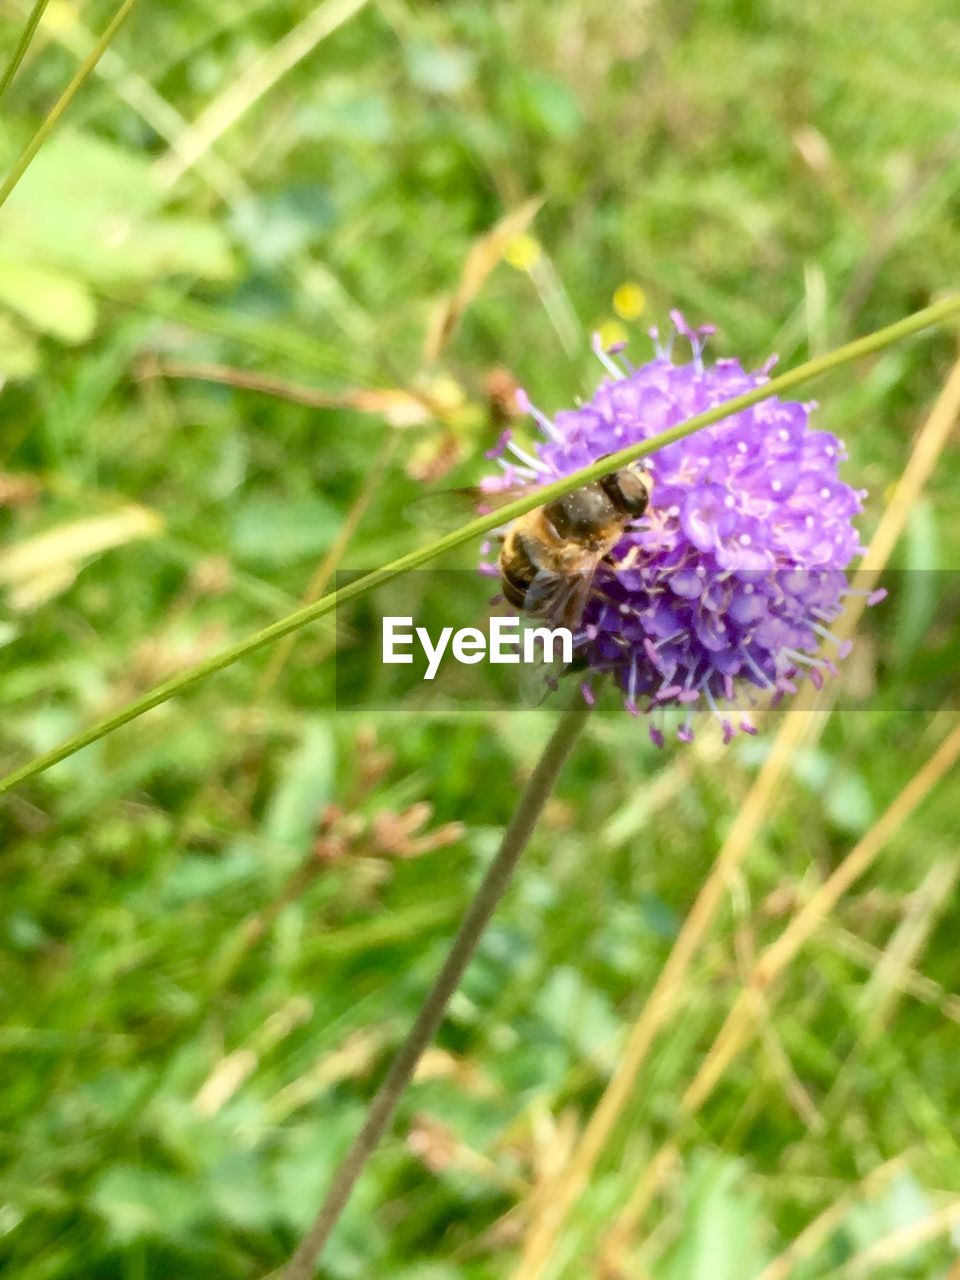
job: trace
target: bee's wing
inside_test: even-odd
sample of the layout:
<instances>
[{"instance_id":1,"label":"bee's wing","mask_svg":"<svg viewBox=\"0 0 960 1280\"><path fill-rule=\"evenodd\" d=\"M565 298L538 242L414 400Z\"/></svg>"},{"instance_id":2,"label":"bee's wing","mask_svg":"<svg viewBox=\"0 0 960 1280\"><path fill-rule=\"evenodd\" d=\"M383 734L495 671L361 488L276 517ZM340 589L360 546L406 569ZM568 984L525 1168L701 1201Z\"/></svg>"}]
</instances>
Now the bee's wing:
<instances>
[{"instance_id":1,"label":"bee's wing","mask_svg":"<svg viewBox=\"0 0 960 1280\"><path fill-rule=\"evenodd\" d=\"M406 509L405 514L413 523L435 529L453 528L464 521L495 510L529 493L538 486L526 484L521 484L490 491L480 487L439 490L425 494L413 501Z\"/></svg>"},{"instance_id":2,"label":"bee's wing","mask_svg":"<svg viewBox=\"0 0 960 1280\"><path fill-rule=\"evenodd\" d=\"M527 708L534 708L543 704L559 687L560 681L568 669L568 665L558 656L549 661L545 657L544 650L539 648L535 661L522 665L519 682L519 693L521 705Z\"/></svg>"},{"instance_id":3,"label":"bee's wing","mask_svg":"<svg viewBox=\"0 0 960 1280\"><path fill-rule=\"evenodd\" d=\"M527 628L548 624L551 628L566 627L576 633L593 590L594 571L582 571L571 575L561 575L544 572L538 574L526 592L524 618ZM542 644L538 649L535 662L524 665L521 677L521 699L524 705L534 707L541 705L559 686L560 679L570 670L570 665L557 653L548 661Z\"/></svg>"},{"instance_id":4,"label":"bee's wing","mask_svg":"<svg viewBox=\"0 0 960 1280\"><path fill-rule=\"evenodd\" d=\"M567 662L556 645L549 659L544 648L541 644L534 650L534 660L521 666L519 685L520 702L525 707L534 708L540 706L556 693L563 678L578 669L578 658L575 650L571 662ZM528 619L524 622L527 628L542 625L542 620Z\"/></svg>"},{"instance_id":5,"label":"bee's wing","mask_svg":"<svg viewBox=\"0 0 960 1280\"><path fill-rule=\"evenodd\" d=\"M524 593L523 613L532 617L553 623L566 593L566 579L561 575L541 569L535 576Z\"/></svg>"},{"instance_id":6,"label":"bee's wing","mask_svg":"<svg viewBox=\"0 0 960 1280\"><path fill-rule=\"evenodd\" d=\"M587 605L593 595L596 569L581 571L577 573L569 589L562 614L562 619L559 625L568 626L574 633L579 627Z\"/></svg>"},{"instance_id":7,"label":"bee's wing","mask_svg":"<svg viewBox=\"0 0 960 1280\"><path fill-rule=\"evenodd\" d=\"M568 574L559 574L542 571L536 575L525 595L525 612L549 622L554 627L564 626L576 632L593 592L595 577L595 568Z\"/></svg>"}]
</instances>

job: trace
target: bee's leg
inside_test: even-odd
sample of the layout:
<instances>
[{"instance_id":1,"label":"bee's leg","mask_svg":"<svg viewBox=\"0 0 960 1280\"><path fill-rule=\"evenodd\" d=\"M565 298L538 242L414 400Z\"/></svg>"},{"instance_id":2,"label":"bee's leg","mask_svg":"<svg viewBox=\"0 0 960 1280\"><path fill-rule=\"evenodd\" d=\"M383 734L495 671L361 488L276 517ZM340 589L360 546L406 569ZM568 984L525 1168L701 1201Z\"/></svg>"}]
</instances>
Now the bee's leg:
<instances>
[{"instance_id":1,"label":"bee's leg","mask_svg":"<svg viewBox=\"0 0 960 1280\"><path fill-rule=\"evenodd\" d=\"M623 616L631 615L640 616L637 610L623 601L619 601L608 595L598 588L594 588L592 593L594 597L615 610Z\"/></svg>"},{"instance_id":2,"label":"bee's leg","mask_svg":"<svg viewBox=\"0 0 960 1280\"><path fill-rule=\"evenodd\" d=\"M617 561L610 552L604 559L611 567L617 570L628 570L636 566L636 564L640 557L640 548L635 545L630 547L625 556Z\"/></svg>"},{"instance_id":3,"label":"bee's leg","mask_svg":"<svg viewBox=\"0 0 960 1280\"><path fill-rule=\"evenodd\" d=\"M636 617L640 616L638 611L625 602L608 595L594 579L590 586L590 596L624 616L632 615ZM605 561L612 567L630 567L631 562L629 554L622 562L617 562L605 556ZM630 564L625 563L630 560Z\"/></svg>"}]
</instances>

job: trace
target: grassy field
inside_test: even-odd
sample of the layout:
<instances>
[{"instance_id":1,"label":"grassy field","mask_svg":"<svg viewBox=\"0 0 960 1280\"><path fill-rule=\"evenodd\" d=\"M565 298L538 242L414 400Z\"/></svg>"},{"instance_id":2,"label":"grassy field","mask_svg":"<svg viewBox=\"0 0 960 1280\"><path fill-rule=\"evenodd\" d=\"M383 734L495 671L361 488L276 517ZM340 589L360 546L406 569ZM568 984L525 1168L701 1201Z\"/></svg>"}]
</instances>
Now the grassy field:
<instances>
[{"instance_id":1,"label":"grassy field","mask_svg":"<svg viewBox=\"0 0 960 1280\"><path fill-rule=\"evenodd\" d=\"M598 384L590 332L625 338L639 361L672 307L718 330L711 349L756 369L774 351L785 368L909 313L957 286L960 252L960 22L953 0L747 4L744 0L500 2L141 0L0 210L0 770L12 768L323 592L338 569L372 569L426 538L403 514L426 486L475 482L501 428L502 390L516 380L550 413ZM950 1280L960 1277L959 788L941 744L957 734L960 527L955 324L911 340L818 382L819 423L847 441L846 481L870 492L861 532L890 535L890 598L864 618L835 711L771 715L759 736L723 747L713 729L658 753L639 722L617 712L594 717L387 1140L373 1158L317 1272L330 1280ZM550 711L419 713L370 705L334 712L337 627L323 622L254 655L0 799L4 873L0 954L0 1266L23 1280L256 1278L282 1265L304 1230L431 978L554 720ZM0 173L8 173L116 11L106 0L52 0L0 107ZM439 352L436 320L480 238L503 216L541 198L534 220L505 246ZM6 0L0 20L0 66L11 56L33 6ZM480 551L469 545L443 563L472 569Z\"/></svg>"}]
</instances>

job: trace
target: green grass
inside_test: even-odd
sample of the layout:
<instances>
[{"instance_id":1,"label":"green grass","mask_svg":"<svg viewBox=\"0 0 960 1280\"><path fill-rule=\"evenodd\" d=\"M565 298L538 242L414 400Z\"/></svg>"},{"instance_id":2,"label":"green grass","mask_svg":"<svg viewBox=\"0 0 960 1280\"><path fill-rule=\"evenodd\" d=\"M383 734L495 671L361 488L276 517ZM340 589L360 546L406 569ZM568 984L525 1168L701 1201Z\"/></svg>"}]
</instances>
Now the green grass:
<instances>
[{"instance_id":1,"label":"green grass","mask_svg":"<svg viewBox=\"0 0 960 1280\"><path fill-rule=\"evenodd\" d=\"M587 342L622 280L637 280L648 298L630 347L674 306L719 327L714 349L757 364L777 349L785 367L897 319L958 284L957 34L951 3L707 4L368 4L270 89L170 188L161 127L193 119L312 11L312 6L140 4L0 213L0 484L4 551L53 529L69 529L53 562L0 598L0 773L77 732L149 688L294 609L355 500L389 427L376 415L317 409L197 381L143 377L157 361L218 361L336 392L391 386L431 391L453 378L466 400L449 421L411 427L346 552L344 567L372 569L424 540L402 515L420 487L408 470L452 433L462 460L445 484L476 478L496 432L483 405L488 371L506 365L548 411L589 390L599 376ZM305 630L269 685L265 651L38 777L3 800L0 1254L6 1274L30 1278L259 1277L288 1256L419 1001L551 723L542 713L421 717L370 709L332 715L331 631ZM555 1277L749 1280L823 1210L849 1194L851 1204L789 1274L796 1280L858 1275L856 1255L953 1202L960 1180L955 881L960 804L949 780L924 802L793 963L772 997L768 1034L735 1060L701 1111L684 1120L678 1104L742 984L743 944L766 945L906 784L956 718L957 590L947 571L870 613L855 662L866 704L842 703L816 745L799 754L642 1073L618 1134L566 1223ZM323 1261L330 1280L474 1280L513 1275L530 1225L529 1195L589 1116L776 730L725 751L655 752L629 717L601 716L590 728L444 1027L429 1075L415 1084ZM846 479L869 488L867 538L955 355L956 327L915 339L817 384L821 421L847 440ZM505 211L540 193L547 200L535 226L583 340L571 358L531 277L504 264L495 270L436 367L423 367L424 332L473 242ZM0 141L6 174L115 12L101 0L82 7L86 36L52 5L3 100ZM910 518L895 567L950 570L960 554L957 450L948 448ZM464 823L463 839L410 860L383 855L372 821L427 801L433 825ZM79 564L67 563L70 524L132 505L154 512L163 526ZM656 1149L676 1141L679 1162L614 1259L603 1244ZM865 1271L884 1280L947 1280L957 1252L946 1229ZM320 866L310 858L328 804L358 817L342 858ZM5 7L0 66L14 53L32 5ZM871 1170L905 1152L886 1184L857 1190ZM905 990L870 980L883 952ZM903 952L905 927L920 916L915 946Z\"/></svg>"}]
</instances>

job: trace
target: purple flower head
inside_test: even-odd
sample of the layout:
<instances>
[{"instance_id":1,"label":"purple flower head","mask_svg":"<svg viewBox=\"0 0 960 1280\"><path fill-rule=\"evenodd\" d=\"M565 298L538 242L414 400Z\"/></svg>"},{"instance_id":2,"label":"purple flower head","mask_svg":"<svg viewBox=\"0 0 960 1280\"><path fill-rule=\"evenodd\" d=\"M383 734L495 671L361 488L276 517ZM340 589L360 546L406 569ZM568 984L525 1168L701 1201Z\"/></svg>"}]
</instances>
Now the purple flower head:
<instances>
[{"instance_id":1,"label":"purple flower head","mask_svg":"<svg viewBox=\"0 0 960 1280\"><path fill-rule=\"evenodd\" d=\"M656 452L646 460L654 486L648 513L628 528L597 575L593 593L575 637L579 665L594 673L611 673L631 714L650 713L652 741L663 744L663 709L684 708L677 736L689 742L693 712L704 707L720 720L727 742L738 732L756 732L748 718L732 708L760 690L782 698L804 674L819 687L834 662L817 654L849 591L845 570L864 551L852 522L866 496L838 479L838 464L846 455L836 436L810 427L813 405L771 398ZM502 441L501 475L487 478L483 486L490 491L520 482L545 483L570 474L607 454L643 440L768 381L771 360L757 373L747 373L736 359L703 360L704 341L712 328L691 329L679 312L673 312L673 327L691 344L692 360L678 365L656 339L655 357L637 369L593 344L609 375L587 403L549 419L523 399L545 436L529 453L508 440ZM582 686L585 698L593 699L589 673ZM843 657L846 646L837 645L833 656Z\"/></svg>"}]
</instances>

